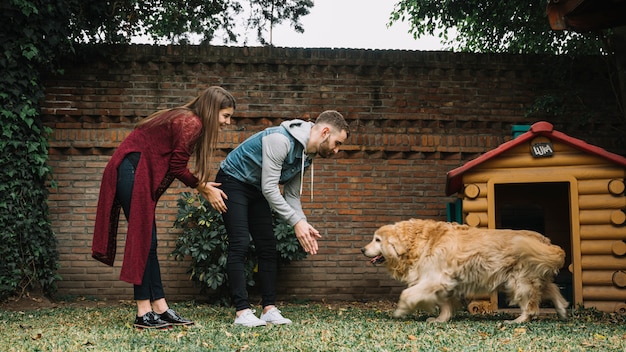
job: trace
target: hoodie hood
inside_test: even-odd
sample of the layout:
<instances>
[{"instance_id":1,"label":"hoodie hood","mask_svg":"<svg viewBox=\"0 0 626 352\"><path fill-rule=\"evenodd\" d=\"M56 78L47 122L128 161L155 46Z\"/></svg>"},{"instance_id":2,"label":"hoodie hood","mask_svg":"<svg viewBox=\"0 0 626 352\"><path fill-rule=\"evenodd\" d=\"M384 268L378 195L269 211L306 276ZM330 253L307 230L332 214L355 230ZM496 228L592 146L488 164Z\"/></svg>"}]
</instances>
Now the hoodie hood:
<instances>
[{"instance_id":1,"label":"hoodie hood","mask_svg":"<svg viewBox=\"0 0 626 352\"><path fill-rule=\"evenodd\" d=\"M301 144L305 147L306 152L306 147L310 137L310 133L311 129L314 124L312 122L308 122L297 119L292 120L281 122L281 126L285 128L288 132L291 135Z\"/></svg>"},{"instance_id":2,"label":"hoodie hood","mask_svg":"<svg viewBox=\"0 0 626 352\"><path fill-rule=\"evenodd\" d=\"M313 128L314 123L301 120L297 119L281 122L281 126L285 128L288 132L291 135L301 144L304 146L300 176L300 195L302 194L304 181L305 161L308 157L306 148L310 137L310 133L312 126ZM313 166L311 163L310 170L310 198L313 202L313 195L314 173Z\"/></svg>"}]
</instances>

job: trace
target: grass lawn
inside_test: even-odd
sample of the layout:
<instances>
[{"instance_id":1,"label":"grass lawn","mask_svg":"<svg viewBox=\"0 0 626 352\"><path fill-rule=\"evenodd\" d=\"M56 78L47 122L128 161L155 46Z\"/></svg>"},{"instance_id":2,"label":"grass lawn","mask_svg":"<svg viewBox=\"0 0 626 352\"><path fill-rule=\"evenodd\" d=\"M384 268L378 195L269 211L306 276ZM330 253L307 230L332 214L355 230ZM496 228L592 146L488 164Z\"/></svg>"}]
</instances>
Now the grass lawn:
<instances>
[{"instance_id":1,"label":"grass lawn","mask_svg":"<svg viewBox=\"0 0 626 352\"><path fill-rule=\"evenodd\" d=\"M27 310L0 310L0 350L5 351L588 351L626 351L626 316L602 313L592 310L570 310L571 320L559 321L553 311L529 323L509 325L504 320L516 317L508 314L474 315L461 312L448 323L432 324L425 321L428 315L417 313L406 319L397 320L390 317L395 304L387 302L346 303L285 303L280 305L283 315L295 321L292 325L248 328L233 325L234 309L191 302L177 303L170 305L182 315L195 321L196 325L188 328L178 327L168 331L136 330L132 327L135 311L133 304L123 302L117 305L102 305L96 304Z\"/></svg>"}]
</instances>

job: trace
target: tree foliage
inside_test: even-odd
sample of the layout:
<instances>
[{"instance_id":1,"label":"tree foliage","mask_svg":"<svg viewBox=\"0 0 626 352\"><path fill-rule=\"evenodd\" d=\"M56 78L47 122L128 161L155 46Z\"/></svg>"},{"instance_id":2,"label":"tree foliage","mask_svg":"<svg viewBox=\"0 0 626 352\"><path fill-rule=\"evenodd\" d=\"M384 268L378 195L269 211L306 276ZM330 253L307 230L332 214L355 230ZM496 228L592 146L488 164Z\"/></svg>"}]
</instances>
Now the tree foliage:
<instances>
[{"instance_id":1,"label":"tree foliage","mask_svg":"<svg viewBox=\"0 0 626 352\"><path fill-rule=\"evenodd\" d=\"M308 14L310 9L313 5L313 0L251 0L251 7L250 16L247 22L248 26L256 29L257 38L261 44L271 44L272 42L272 29L277 25L282 23L286 20L290 21L294 30L299 33L303 33L304 29L300 22L300 18ZM269 43L266 39L266 30L269 29Z\"/></svg>"},{"instance_id":2,"label":"tree foliage","mask_svg":"<svg viewBox=\"0 0 626 352\"><path fill-rule=\"evenodd\" d=\"M395 6L389 22L406 21L410 24L411 32L416 38L425 35L438 35L450 49L468 52L534 54L542 53L577 54L599 53L602 47L603 33L578 33L552 30L546 15L546 0L526 0L508 1L486 0L401 0Z\"/></svg>"},{"instance_id":3,"label":"tree foliage","mask_svg":"<svg viewBox=\"0 0 626 352\"><path fill-rule=\"evenodd\" d=\"M82 1L68 0L67 5L71 7L72 16L69 22L72 39L76 42L86 41L92 43L128 43L134 36L145 35L155 40L164 39L173 41L184 40L191 34L202 34L211 40L218 29L223 28L228 33L229 37L234 38L232 31L232 13L237 14L241 9L241 5L237 2L219 0L215 1L191 0L127 0L105 1Z\"/></svg>"},{"instance_id":4,"label":"tree foliage","mask_svg":"<svg viewBox=\"0 0 626 352\"><path fill-rule=\"evenodd\" d=\"M182 43L189 42L209 43L215 39L221 38L223 43L240 42L240 28L251 28L255 30L259 41L265 45L267 33L273 26L286 20L290 21L295 30L299 32L303 31L300 21L301 17L309 13L309 8L313 6L312 0L251 0L247 1L227 0L146 0L88 1L66 0L72 9L71 28L73 41L84 41L100 43L127 43L135 36L145 36L156 42Z\"/></svg>"}]
</instances>

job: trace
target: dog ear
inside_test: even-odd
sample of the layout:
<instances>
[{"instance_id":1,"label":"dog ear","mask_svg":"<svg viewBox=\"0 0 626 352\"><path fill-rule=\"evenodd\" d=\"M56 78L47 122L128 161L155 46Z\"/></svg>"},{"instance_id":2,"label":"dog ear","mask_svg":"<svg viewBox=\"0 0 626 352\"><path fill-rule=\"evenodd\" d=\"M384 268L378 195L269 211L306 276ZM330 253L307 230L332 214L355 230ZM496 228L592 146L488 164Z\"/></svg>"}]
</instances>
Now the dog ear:
<instances>
[{"instance_id":1,"label":"dog ear","mask_svg":"<svg viewBox=\"0 0 626 352\"><path fill-rule=\"evenodd\" d=\"M405 243L399 239L395 232L396 231L392 231L387 237L387 240L390 246L395 252L397 257L401 256L407 252L407 247Z\"/></svg>"}]
</instances>

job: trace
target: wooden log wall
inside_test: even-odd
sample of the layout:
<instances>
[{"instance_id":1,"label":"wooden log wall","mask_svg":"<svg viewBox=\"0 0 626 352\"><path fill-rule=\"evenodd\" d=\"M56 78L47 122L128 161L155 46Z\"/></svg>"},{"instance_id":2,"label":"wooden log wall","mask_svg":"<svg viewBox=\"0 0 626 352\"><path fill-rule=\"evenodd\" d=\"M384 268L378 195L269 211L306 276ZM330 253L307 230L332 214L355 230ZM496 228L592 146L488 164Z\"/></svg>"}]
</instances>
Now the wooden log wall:
<instances>
[{"instance_id":1,"label":"wooden log wall","mask_svg":"<svg viewBox=\"0 0 626 352\"><path fill-rule=\"evenodd\" d=\"M624 225L626 221L626 198L624 194L624 170L617 168L612 173L601 178L581 180L578 181L579 205L581 268L581 281L583 305L587 307L594 307L602 311L615 312L626 315L626 275L623 271L626 267L626 229Z\"/></svg>"}]
</instances>

